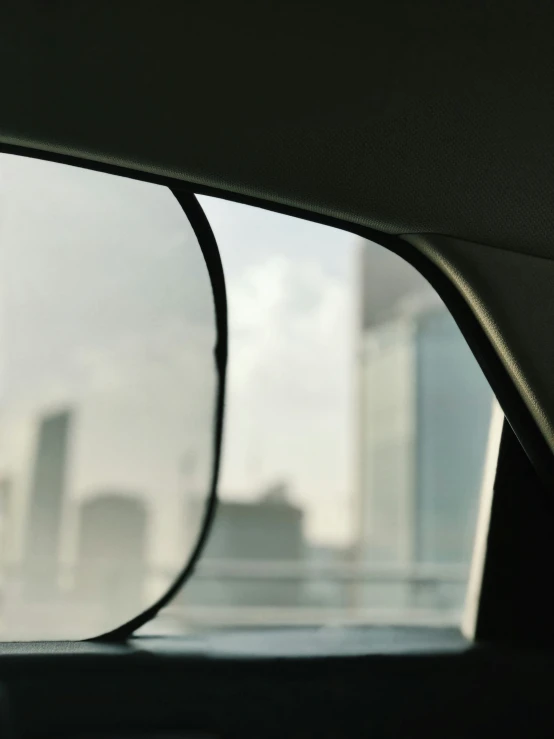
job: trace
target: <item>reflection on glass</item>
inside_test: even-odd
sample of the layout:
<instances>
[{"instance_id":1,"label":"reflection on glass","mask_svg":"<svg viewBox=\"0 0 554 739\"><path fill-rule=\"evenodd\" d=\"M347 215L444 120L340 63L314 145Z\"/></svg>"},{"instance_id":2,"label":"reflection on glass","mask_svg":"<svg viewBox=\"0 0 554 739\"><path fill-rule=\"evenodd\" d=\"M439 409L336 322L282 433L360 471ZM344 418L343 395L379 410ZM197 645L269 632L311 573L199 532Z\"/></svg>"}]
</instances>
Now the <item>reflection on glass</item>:
<instances>
[{"instance_id":1,"label":"reflection on glass","mask_svg":"<svg viewBox=\"0 0 554 739\"><path fill-rule=\"evenodd\" d=\"M212 467L212 428L216 383L214 364L215 322L212 292L204 260L192 228L172 193L163 187L47 162L5 155L0 157L0 639L80 638L93 636L114 628L140 612L162 594L184 564L197 537Z\"/></svg>"},{"instance_id":2,"label":"reflection on glass","mask_svg":"<svg viewBox=\"0 0 554 739\"><path fill-rule=\"evenodd\" d=\"M226 275L230 315L230 362L220 509L203 559L190 585L150 630L172 631L211 627L317 624L459 624L464 601L493 395L451 316L428 283L408 264L385 249L338 230L257 209L201 197L221 250Z\"/></svg>"}]
</instances>

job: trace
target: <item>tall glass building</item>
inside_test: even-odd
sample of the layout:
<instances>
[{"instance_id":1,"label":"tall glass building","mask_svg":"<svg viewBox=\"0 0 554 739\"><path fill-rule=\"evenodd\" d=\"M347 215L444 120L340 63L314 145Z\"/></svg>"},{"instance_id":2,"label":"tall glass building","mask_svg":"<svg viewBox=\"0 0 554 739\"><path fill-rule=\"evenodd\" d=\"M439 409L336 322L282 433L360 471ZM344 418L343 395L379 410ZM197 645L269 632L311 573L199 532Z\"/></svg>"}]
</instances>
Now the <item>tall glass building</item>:
<instances>
[{"instance_id":1,"label":"tall glass building","mask_svg":"<svg viewBox=\"0 0 554 739\"><path fill-rule=\"evenodd\" d=\"M378 583L365 582L357 600L362 604L399 607L460 608L470 560L493 397L491 390L454 320L426 281L397 256L366 242L362 247L360 266L360 314L357 362L358 464L358 494L359 520L358 557L363 564L392 568L391 581L382 576ZM414 574L427 570L429 578Z\"/></svg>"}]
</instances>

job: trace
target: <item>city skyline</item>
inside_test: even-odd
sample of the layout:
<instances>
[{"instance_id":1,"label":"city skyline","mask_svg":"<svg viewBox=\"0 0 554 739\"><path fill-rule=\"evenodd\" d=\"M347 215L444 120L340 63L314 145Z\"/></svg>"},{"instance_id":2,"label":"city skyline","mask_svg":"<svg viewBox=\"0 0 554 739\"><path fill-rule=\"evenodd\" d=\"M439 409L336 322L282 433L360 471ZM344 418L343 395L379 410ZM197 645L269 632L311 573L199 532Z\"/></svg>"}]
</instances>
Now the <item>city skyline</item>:
<instances>
[{"instance_id":1,"label":"city skyline","mask_svg":"<svg viewBox=\"0 0 554 739\"><path fill-rule=\"evenodd\" d=\"M206 197L200 197L220 245L228 286L231 348L220 494L224 500L254 500L262 489L280 478L288 481L294 500L306 509L308 537L315 542L347 546L355 537L353 510L355 475L353 471L353 364L356 324L356 253L360 248L360 239L344 232L253 208ZM70 382L60 391L61 376L41 399L55 407L87 369L94 404L79 408L83 426L88 426L89 471L82 470L71 483L71 496L79 500L106 486L123 487L159 500L160 532L172 530L172 535L159 534L160 558L171 559L179 544L174 515L165 515L161 503L165 495L167 509L175 510L184 487L206 489L207 472L198 480L198 464L190 463L190 445L182 436L182 420L187 410L167 404L166 434L138 438L131 465L123 456L120 465L103 442L108 412L115 435L123 439L129 426L129 415L117 394L133 389L135 433L147 424L153 408L144 402L148 386L158 412L165 404L160 395L165 388L183 385L184 356L167 354L168 347L188 345L186 332L170 311L162 323L156 302L152 321L134 329L117 342L78 352L64 379ZM175 230L183 227L175 210L160 196L164 189L126 180L122 191L120 179L92 173L100 180L93 182L92 192L104 191L106 178L117 197L130 209L141 199L147 206L153 191L158 217L149 230L151 239L164 215L170 224L166 255L174 255L166 264L175 272L181 246ZM29 406L41 398L41 377L36 384L26 373L11 372L15 386L11 406L17 405L24 395L23 407L10 419L10 403L5 404L3 415L20 466L16 484L26 488L24 459L32 445L32 416ZM409 288L425 282L409 265L380 247L372 245L372 258L383 272L381 287L406 281ZM31 362L27 352L21 355L21 363L43 369L46 339L38 343L39 357ZM172 278L173 301L182 305L185 286ZM96 458L105 458L116 474L98 476ZM156 443L149 457L158 459L150 474L143 466L149 455L138 451ZM78 171L70 171L81 188L91 188ZM173 366L172 374L162 369L160 359L163 355ZM0 454L11 454L0 432ZM65 196L69 187L63 176L59 180ZM132 226L137 239L144 220ZM290 418L298 438L290 440ZM25 163L36 178L35 161ZM182 459L189 456L188 472L183 469ZM167 456L168 441L173 446L172 459ZM149 241L140 235L146 249Z\"/></svg>"},{"instance_id":2,"label":"city skyline","mask_svg":"<svg viewBox=\"0 0 554 739\"><path fill-rule=\"evenodd\" d=\"M167 190L145 183L4 155L0 160L0 227L3 241L0 313L0 345L4 364L0 366L0 468L12 471L15 501L24 501L29 486L27 462L33 443L35 414L71 405L79 407L74 464L70 472L71 498L83 499L96 489L115 484L158 500L158 557L171 561L179 547L176 518L165 510L175 510L183 487L207 489L206 455L185 472L181 461L196 445L183 431L193 401L212 392L199 386L197 377L209 378L212 364L205 340L181 317L198 311L198 300L189 290L197 280L185 279L191 258L186 219ZM340 231L243 206L200 198L218 238L228 285L231 343L228 398L220 491L224 499L252 499L271 482L286 478L298 503L307 510L309 536L319 541L345 542L351 536L349 463L350 427L350 337L341 338L340 325L351 320L352 253L358 238ZM295 403L298 411L295 421L305 452L285 440L284 414ZM79 214L90 219L89 197L105 218L88 230L79 223ZM49 215L62 201L65 212L75 211L62 232ZM191 337L197 342L203 368L190 379ZM308 371L321 377L305 402L300 391ZM76 302L89 305L86 336L80 329L83 314L67 308ZM291 365L286 359L308 346L314 372L301 358ZM54 273L44 259L51 248L61 266ZM287 338L286 321L297 323L298 334ZM154 435L147 428L154 412L159 417ZM275 338L273 349L260 342L264 335ZM277 379L268 361L273 361L285 383ZM300 256L297 273L290 268L295 254ZM134 448L126 453L127 437L134 437ZM133 272L122 276L121 269L127 262ZM212 414L201 409L200 425ZM25 291L25 303L19 301L19 283ZM44 286L49 285L49 303L44 302ZM331 355L326 348L330 339L336 346ZM255 385L261 389L250 394L244 389ZM187 422L196 432L199 420ZM113 271L106 268L116 254ZM104 295L105 309L96 295ZM116 303L114 289L122 291Z\"/></svg>"},{"instance_id":3,"label":"city skyline","mask_svg":"<svg viewBox=\"0 0 554 739\"><path fill-rule=\"evenodd\" d=\"M76 411L68 476L68 500L80 501L101 488L131 489L153 503L152 557L176 568L183 562L183 541L175 511L183 493L184 481L180 461L186 451L195 454L195 483L199 489L208 489L212 451L212 422L215 397L215 368L212 351L215 340L215 319L211 286L202 254L188 220L171 192L163 187L66 166L0 154L0 469L11 477L16 518L21 522L26 514L37 416L69 407ZM18 523L14 542L15 558L21 557L23 542ZM61 546L75 547L70 540Z\"/></svg>"},{"instance_id":4,"label":"city skyline","mask_svg":"<svg viewBox=\"0 0 554 739\"><path fill-rule=\"evenodd\" d=\"M63 445L63 491L50 507L56 522L50 533L31 533L33 545L60 532L59 553L63 563L74 562L81 547L78 520L82 510L94 511L98 496L125 494L145 526L141 528L147 567L177 573L194 546L211 477L216 374L213 356L215 321L212 291L203 257L190 225L171 192L161 186L5 155L0 160L0 473L9 479L14 527L12 559L23 558L27 523L34 532L42 517L37 499L36 469L50 469L41 459L42 417L71 412L71 431ZM348 550L359 532L358 500L366 488L359 488L356 382L364 334L390 343L389 321L402 319L408 341L421 313L432 309L448 315L434 291L413 268L383 248L339 230L250 207L202 196L201 201L218 242L225 272L229 302L230 353L220 491L224 505L261 506L260 496L271 484L287 483L289 504L302 512L302 535L309 546L335 552ZM445 333L426 360L437 365L422 374L416 367L423 354L410 351L406 364L398 358L370 384L382 400L390 391L392 376L404 373L396 403L405 403L406 418L420 401L421 378L438 373L430 384L440 390L434 404L440 403L442 349L451 341ZM398 480L384 476L379 487L388 505L398 497ZM390 460L397 471L413 453L411 441ZM378 413L370 424L383 433L395 424ZM435 507L435 479L428 475L430 508ZM458 331L454 345L472 357ZM394 526L382 526L381 538L395 537ZM372 467L381 470L382 454L373 454ZM186 506L187 498L200 498L201 506ZM441 470L439 461L428 458L428 466ZM371 289L362 290L370 275Z\"/></svg>"},{"instance_id":5,"label":"city skyline","mask_svg":"<svg viewBox=\"0 0 554 739\"><path fill-rule=\"evenodd\" d=\"M12 244L17 218L0 222L6 241L0 287L0 340L10 352L0 368L0 402L3 406L0 452L4 478L9 475L15 536L12 560L35 548L51 569L52 606L68 597L90 619L110 617L118 623L160 596L181 569L197 538L210 478L213 407L215 388L212 351L215 334L210 288L203 263L188 224L178 238L174 222L162 247L152 248L153 233L141 233L144 220L175 206L168 191L155 187L138 192L145 208L137 220L130 202L118 212L111 209L96 238L107 241L102 250L88 244L90 290L81 290L79 260L67 271L82 224L77 229L58 222L58 242L48 244L59 268L44 280L40 277L53 260L28 267L41 248L35 232ZM435 415L453 370L441 352L454 350L450 362L469 357L482 387L487 385L449 314L424 279L398 257L369 242L324 227L257 210L202 197L221 249L229 297L231 350L220 492L223 502L205 553L257 562L292 558L307 566L416 564L422 560L411 543L425 529L432 549L440 491L432 474L418 487L423 467L412 464L420 447L429 446L428 469L444 469L424 433L416 441L425 386ZM348 584L348 573L328 582L284 573L295 585L246 583L238 589L256 604L336 607L355 603L355 592L369 592L369 605L390 606L391 582L381 591L372 584L358 591ZM402 349L369 378L370 390L379 403L372 409L357 397L359 365L382 347ZM410 516L375 518L359 542L355 506L364 499L410 510ZM413 343L424 316L446 316L449 329L433 335L424 373L419 342ZM360 411L374 438L390 436L393 451L359 445ZM407 571L398 585L408 608L416 591ZM407 554L379 556L377 537L391 553L398 539ZM465 505L467 491L450 484L458 510ZM114 277L108 266L115 255L128 268ZM370 469L364 483L354 460L362 455ZM468 553L456 550L452 564L467 566ZM430 438L448 439L449 429L435 426ZM437 574L426 603L436 600L441 577ZM458 371L461 397L474 392ZM15 286L21 276L28 281L24 301ZM367 483L388 465L396 474L382 474L375 486ZM81 202L82 212L96 224L98 215ZM149 279L165 283L166 291L157 286L149 298ZM472 413L485 438L487 419ZM117 181L112 194L117 201L122 183ZM361 563L354 558L366 542ZM31 210L34 226L42 215ZM201 300L198 279L207 291ZM136 238L141 248L126 248ZM445 564L439 554L431 564ZM473 466L473 483L481 472Z\"/></svg>"}]
</instances>

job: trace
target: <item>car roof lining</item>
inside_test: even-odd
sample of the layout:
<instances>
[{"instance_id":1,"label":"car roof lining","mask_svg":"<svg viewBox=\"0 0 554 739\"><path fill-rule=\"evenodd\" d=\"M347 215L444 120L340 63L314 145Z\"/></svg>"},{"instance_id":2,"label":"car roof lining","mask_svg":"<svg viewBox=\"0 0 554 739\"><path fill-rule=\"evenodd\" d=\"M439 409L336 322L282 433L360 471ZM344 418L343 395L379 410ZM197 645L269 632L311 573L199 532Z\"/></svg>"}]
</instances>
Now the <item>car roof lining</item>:
<instances>
[{"instance_id":1,"label":"car roof lining","mask_svg":"<svg viewBox=\"0 0 554 739\"><path fill-rule=\"evenodd\" d=\"M554 18L553 4L538 0L531 8L515 0L463 3L446 0L321 3L285 0L262 13L255 3L194 2L157 4L155 14L149 2L67 4L30 1L5 5L0 33L5 69L0 141L129 167L327 215L390 233L436 233L552 257L554 178L552 68L543 61L552 57L551 30Z\"/></svg>"}]
</instances>

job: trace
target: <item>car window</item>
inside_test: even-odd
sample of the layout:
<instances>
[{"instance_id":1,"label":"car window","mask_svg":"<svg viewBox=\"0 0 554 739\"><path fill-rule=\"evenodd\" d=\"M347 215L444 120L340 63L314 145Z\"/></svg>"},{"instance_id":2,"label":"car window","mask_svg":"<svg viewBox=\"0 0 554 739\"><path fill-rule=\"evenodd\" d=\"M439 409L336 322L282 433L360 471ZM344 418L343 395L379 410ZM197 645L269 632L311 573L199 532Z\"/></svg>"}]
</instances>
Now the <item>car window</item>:
<instances>
[{"instance_id":1,"label":"car window","mask_svg":"<svg viewBox=\"0 0 554 739\"><path fill-rule=\"evenodd\" d=\"M451 315L428 282L411 266L387 249L337 229L210 197L200 197L221 249L229 297L230 355L224 449L218 513L203 558L192 581L150 629L181 632L197 628L323 624L390 624L459 625L464 604L494 397L489 386ZM194 507L194 489L190 486L190 505Z\"/></svg>"},{"instance_id":2,"label":"car window","mask_svg":"<svg viewBox=\"0 0 554 739\"><path fill-rule=\"evenodd\" d=\"M185 482L194 479L197 499L205 505L212 475L215 403L218 381L213 352L217 337L214 300L206 263L194 229L173 193L166 187L46 161L4 154L0 156L0 640L91 638L119 626L156 601L176 578L194 547L202 526L204 506L185 515Z\"/></svg>"},{"instance_id":3,"label":"car window","mask_svg":"<svg viewBox=\"0 0 554 739\"><path fill-rule=\"evenodd\" d=\"M230 350L219 505L214 525L192 580L142 633L185 633L191 629L318 624L459 624L466 593L493 396L452 317L427 282L410 265L382 247L334 228L214 198L200 197L222 254L229 301ZM214 352L218 332L212 286L195 230L172 192L163 186L43 161L2 154L0 172L0 639L86 638L115 628L153 603L175 579L199 540L212 478L218 377Z\"/></svg>"}]
</instances>

